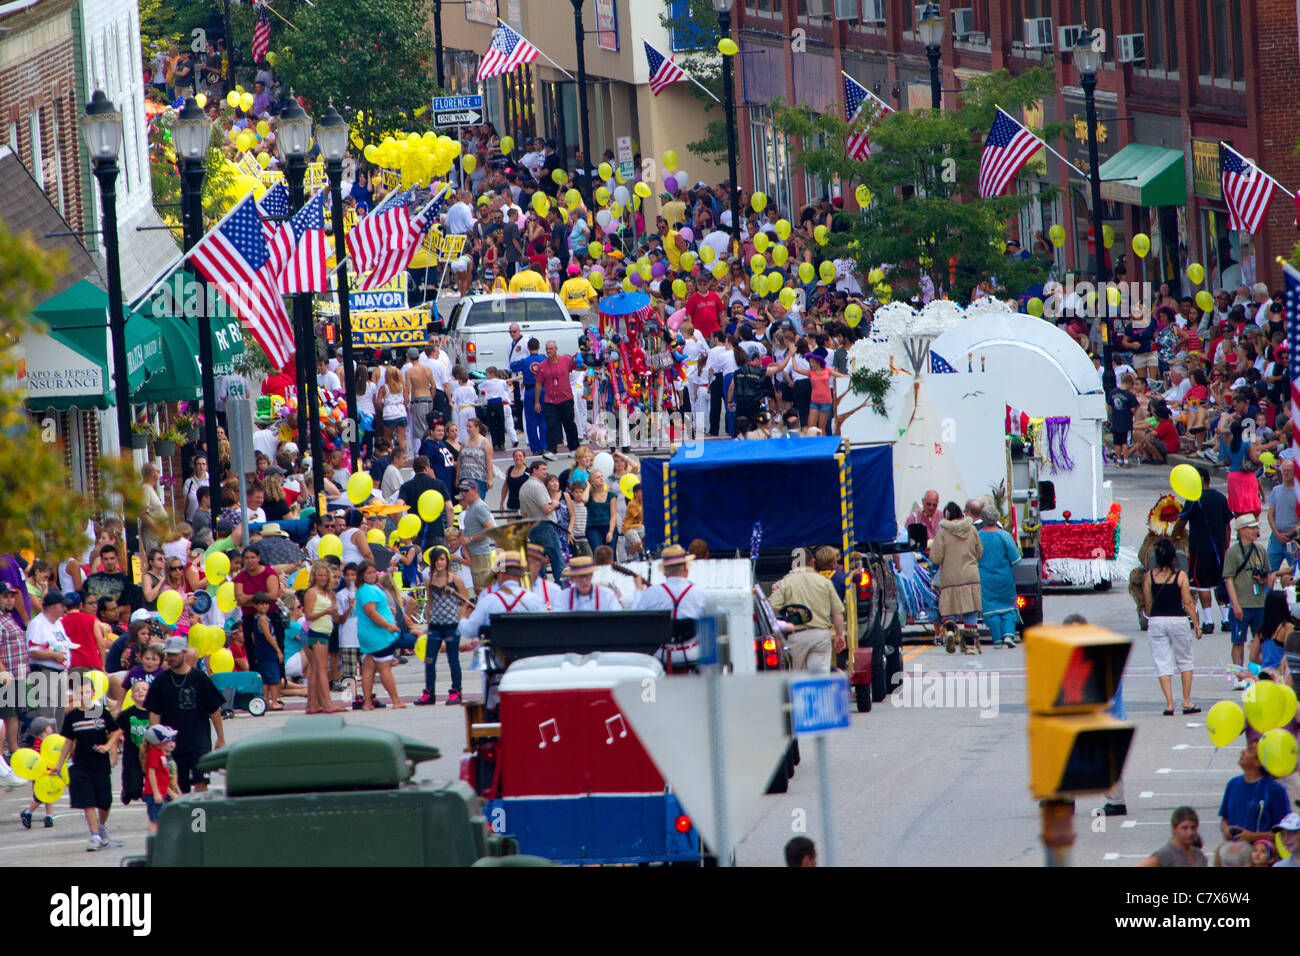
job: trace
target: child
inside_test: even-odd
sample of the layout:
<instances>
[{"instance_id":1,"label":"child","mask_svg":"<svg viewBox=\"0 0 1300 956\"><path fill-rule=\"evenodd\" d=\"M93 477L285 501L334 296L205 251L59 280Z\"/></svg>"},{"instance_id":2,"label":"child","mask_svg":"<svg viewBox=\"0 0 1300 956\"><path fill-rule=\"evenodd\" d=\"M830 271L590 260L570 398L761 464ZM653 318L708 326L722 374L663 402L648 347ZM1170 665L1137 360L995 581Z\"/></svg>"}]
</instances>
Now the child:
<instances>
[{"instance_id":1,"label":"child","mask_svg":"<svg viewBox=\"0 0 1300 956\"><path fill-rule=\"evenodd\" d=\"M1271 867L1273 864L1273 847L1270 841L1266 839L1258 839L1253 842L1251 852L1251 867Z\"/></svg>"},{"instance_id":2,"label":"child","mask_svg":"<svg viewBox=\"0 0 1300 956\"><path fill-rule=\"evenodd\" d=\"M477 393L473 386L468 385L469 376L463 367L457 366L453 371L452 375L458 384L453 390L451 396L451 402L453 409L453 417L459 435L468 435L467 425L469 420L475 416L475 410L477 399Z\"/></svg>"},{"instance_id":3,"label":"child","mask_svg":"<svg viewBox=\"0 0 1300 956\"><path fill-rule=\"evenodd\" d=\"M585 480L573 480L569 486L569 516L567 528L570 546L575 554L590 556L591 552L587 539L587 486Z\"/></svg>"},{"instance_id":4,"label":"child","mask_svg":"<svg viewBox=\"0 0 1300 956\"><path fill-rule=\"evenodd\" d=\"M512 442L512 447L518 447L518 441L510 408L510 388L506 373L492 366L486 370L486 377L479 385L479 389L487 403L486 418L492 443L494 448L503 448L507 439Z\"/></svg>"},{"instance_id":5,"label":"child","mask_svg":"<svg viewBox=\"0 0 1300 956\"><path fill-rule=\"evenodd\" d=\"M144 797L148 820L148 832L151 836L157 833L157 821L163 805L181 795L170 769L168 757L175 749L177 731L170 727L159 724L145 730L139 759L144 768Z\"/></svg>"},{"instance_id":6,"label":"child","mask_svg":"<svg viewBox=\"0 0 1300 956\"><path fill-rule=\"evenodd\" d=\"M120 798L123 805L129 805L131 801L142 799L144 782L141 752L145 732L149 725L149 715L145 705L149 683L141 679L131 685L127 704L120 711L117 720L124 733L122 744L122 789Z\"/></svg>"},{"instance_id":7,"label":"child","mask_svg":"<svg viewBox=\"0 0 1300 956\"><path fill-rule=\"evenodd\" d=\"M279 692L283 677L284 656L269 619L269 611L272 600L267 592L257 592L252 601L255 613L251 624L256 657L263 684L263 694L266 698L270 710L283 710L284 706L279 699Z\"/></svg>"},{"instance_id":8,"label":"child","mask_svg":"<svg viewBox=\"0 0 1300 956\"><path fill-rule=\"evenodd\" d=\"M1133 425L1133 416L1138 404L1134 391L1136 376L1132 373L1125 373L1120 380L1120 386L1112 396L1111 428L1117 465L1128 467L1129 444Z\"/></svg>"},{"instance_id":9,"label":"child","mask_svg":"<svg viewBox=\"0 0 1300 956\"><path fill-rule=\"evenodd\" d=\"M354 612L355 599L358 587L357 582L358 564L349 562L342 570L342 585L337 592L337 599L339 635L339 669L343 683L351 683L354 697L353 710L360 710L363 703L358 682L361 659L356 618Z\"/></svg>"},{"instance_id":10,"label":"child","mask_svg":"<svg viewBox=\"0 0 1300 956\"><path fill-rule=\"evenodd\" d=\"M644 520L643 515L643 503L641 486L639 482L634 486L632 499L628 503L624 517L621 536L626 550L627 560L637 560L643 549Z\"/></svg>"},{"instance_id":11,"label":"child","mask_svg":"<svg viewBox=\"0 0 1300 956\"><path fill-rule=\"evenodd\" d=\"M161 672L163 653L162 649L159 645L151 644L140 653L140 662L128 672L122 683L124 688L129 689L137 683L142 683L146 691Z\"/></svg>"},{"instance_id":12,"label":"child","mask_svg":"<svg viewBox=\"0 0 1300 956\"><path fill-rule=\"evenodd\" d=\"M79 690L78 706L67 711L61 731L65 741L53 772L59 773L75 754L76 758L69 769L68 790L71 808L83 810L90 835L87 851L91 852L123 845L109 839L106 823L111 809L111 755L123 735L115 718L102 703L94 701L94 687L87 681Z\"/></svg>"},{"instance_id":13,"label":"child","mask_svg":"<svg viewBox=\"0 0 1300 956\"><path fill-rule=\"evenodd\" d=\"M24 741L24 746L40 752L43 740L54 732L54 721L46 717L37 717L32 721ZM53 804L42 804L35 796L33 786L33 797L28 807L20 813L20 820L24 828L30 829L32 825L32 814L38 807L45 806L44 823L45 828L54 828L54 819L51 812Z\"/></svg>"}]
</instances>

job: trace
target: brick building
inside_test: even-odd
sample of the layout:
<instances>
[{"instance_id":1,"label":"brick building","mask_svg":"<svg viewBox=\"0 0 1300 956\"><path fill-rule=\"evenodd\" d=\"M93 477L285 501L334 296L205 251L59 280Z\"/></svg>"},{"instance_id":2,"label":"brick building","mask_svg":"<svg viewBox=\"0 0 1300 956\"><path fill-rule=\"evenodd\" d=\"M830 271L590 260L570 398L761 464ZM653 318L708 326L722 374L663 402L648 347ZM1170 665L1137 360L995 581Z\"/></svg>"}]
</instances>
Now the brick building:
<instances>
[{"instance_id":1,"label":"brick building","mask_svg":"<svg viewBox=\"0 0 1300 956\"><path fill-rule=\"evenodd\" d=\"M1153 250L1145 263L1145 278L1177 277L1188 290L1183 272L1188 261L1204 262L1210 286L1231 285L1256 277L1276 286L1282 279L1274 258L1290 253L1297 239L1292 202L1280 191L1257 237L1230 234L1218 182L1218 143L1225 140L1292 191L1300 184L1300 157L1293 153L1300 129L1295 92L1300 83L1296 0L941 0L945 24L941 63L945 105L970 78L1005 68L1016 74L1034 65L1053 65L1057 91L1028 122L1067 121L1077 131L1054 145L1082 169L1087 162L1083 95L1070 53L1060 53L1060 28L1085 24L1104 29L1109 40L1097 88L1101 158L1116 182L1104 184L1105 220L1116 232L1116 256L1139 230L1152 236ZM746 187L763 189L785 209L836 189L805 174L793 160L792 145L773 127L770 104L777 96L821 110L842 108L842 69L900 110L930 105L929 64L917 28L918 5L904 0L736 0L732 34L738 43L736 94L742 177ZM1062 190L1055 199L1033 204L1021 214L1018 230L1025 238L1060 221L1069 237L1057 260L1062 268L1089 270L1087 182L1049 155L1036 171L1022 174L1015 188L1032 193L1048 181ZM1144 48L1142 61L1118 62L1120 36L1141 36ZM1026 20L1051 20L1031 27L1036 33L1026 42ZM1051 46L1034 47L1040 29ZM796 54L792 37L804 40Z\"/></svg>"}]
</instances>

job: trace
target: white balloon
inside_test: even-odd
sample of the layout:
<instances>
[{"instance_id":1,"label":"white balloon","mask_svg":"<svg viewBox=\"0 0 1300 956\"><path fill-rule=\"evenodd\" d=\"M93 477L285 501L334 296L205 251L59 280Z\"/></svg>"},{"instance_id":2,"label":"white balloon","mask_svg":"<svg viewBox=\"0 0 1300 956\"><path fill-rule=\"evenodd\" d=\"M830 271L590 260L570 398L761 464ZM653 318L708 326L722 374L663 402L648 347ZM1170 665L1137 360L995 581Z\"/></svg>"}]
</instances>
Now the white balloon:
<instances>
[{"instance_id":1,"label":"white balloon","mask_svg":"<svg viewBox=\"0 0 1300 956\"><path fill-rule=\"evenodd\" d=\"M594 457L593 464L593 469L601 471L608 480L613 473L614 464L612 456L607 452L601 452Z\"/></svg>"},{"instance_id":2,"label":"white balloon","mask_svg":"<svg viewBox=\"0 0 1300 956\"><path fill-rule=\"evenodd\" d=\"M610 178L605 181L604 185L611 193L616 189L617 183L614 178Z\"/></svg>"},{"instance_id":3,"label":"white balloon","mask_svg":"<svg viewBox=\"0 0 1300 956\"><path fill-rule=\"evenodd\" d=\"M602 227L607 226L612 219L611 213L606 209L600 209L596 215L596 222Z\"/></svg>"},{"instance_id":4,"label":"white balloon","mask_svg":"<svg viewBox=\"0 0 1300 956\"><path fill-rule=\"evenodd\" d=\"M626 205L629 201L630 197L630 193L628 189L625 185L619 185L614 189L613 194L615 201L621 205Z\"/></svg>"},{"instance_id":5,"label":"white balloon","mask_svg":"<svg viewBox=\"0 0 1300 956\"><path fill-rule=\"evenodd\" d=\"M677 180L680 189L685 189L690 188L693 184L687 172L680 168L672 174Z\"/></svg>"}]
</instances>

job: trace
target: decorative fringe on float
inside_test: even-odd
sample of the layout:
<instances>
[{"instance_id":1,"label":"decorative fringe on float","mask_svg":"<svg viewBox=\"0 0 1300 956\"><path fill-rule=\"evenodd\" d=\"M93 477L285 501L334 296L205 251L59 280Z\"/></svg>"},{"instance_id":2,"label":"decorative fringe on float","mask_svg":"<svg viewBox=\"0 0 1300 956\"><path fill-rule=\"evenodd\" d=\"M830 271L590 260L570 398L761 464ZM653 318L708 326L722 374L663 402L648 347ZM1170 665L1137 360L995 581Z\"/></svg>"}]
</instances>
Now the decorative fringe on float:
<instances>
[{"instance_id":1,"label":"decorative fringe on float","mask_svg":"<svg viewBox=\"0 0 1300 956\"><path fill-rule=\"evenodd\" d=\"M1123 547L1117 549L1115 559L1057 558L1045 560L1046 584L1065 584L1082 587L1093 587L1105 581L1126 584L1132 570L1140 566L1135 549Z\"/></svg>"}]
</instances>

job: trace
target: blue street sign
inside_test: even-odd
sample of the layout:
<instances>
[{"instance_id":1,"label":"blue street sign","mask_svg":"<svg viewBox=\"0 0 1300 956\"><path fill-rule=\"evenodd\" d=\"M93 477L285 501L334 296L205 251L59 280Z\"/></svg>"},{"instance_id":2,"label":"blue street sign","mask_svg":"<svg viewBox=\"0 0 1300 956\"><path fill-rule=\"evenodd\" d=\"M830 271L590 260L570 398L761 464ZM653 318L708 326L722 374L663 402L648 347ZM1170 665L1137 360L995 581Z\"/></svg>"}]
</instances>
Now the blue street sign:
<instances>
[{"instance_id":1,"label":"blue street sign","mask_svg":"<svg viewBox=\"0 0 1300 956\"><path fill-rule=\"evenodd\" d=\"M827 676L793 679L790 683L792 730L797 735L819 734L829 730L850 728L850 717L847 679L842 673Z\"/></svg>"},{"instance_id":2,"label":"blue street sign","mask_svg":"<svg viewBox=\"0 0 1300 956\"><path fill-rule=\"evenodd\" d=\"M465 96L456 96L432 98L432 110L437 111L466 110L477 110L483 108L483 97L479 95L469 95Z\"/></svg>"}]
</instances>

